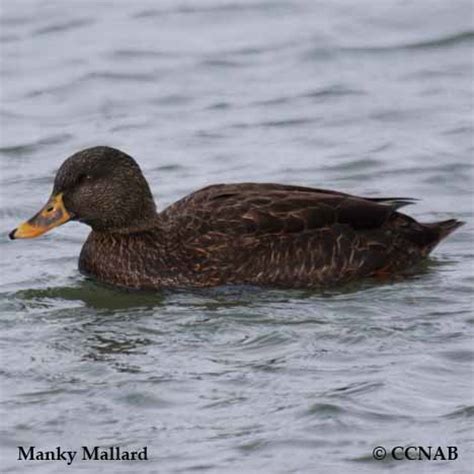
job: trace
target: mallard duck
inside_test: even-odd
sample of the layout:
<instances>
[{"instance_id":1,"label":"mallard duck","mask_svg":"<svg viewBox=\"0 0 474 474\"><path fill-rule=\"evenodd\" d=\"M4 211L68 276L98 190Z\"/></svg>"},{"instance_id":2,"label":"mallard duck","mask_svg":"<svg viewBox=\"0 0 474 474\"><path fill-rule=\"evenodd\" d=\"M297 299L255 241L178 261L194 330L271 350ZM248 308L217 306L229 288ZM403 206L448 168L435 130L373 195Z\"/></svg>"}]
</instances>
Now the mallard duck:
<instances>
[{"instance_id":1,"label":"mallard duck","mask_svg":"<svg viewBox=\"0 0 474 474\"><path fill-rule=\"evenodd\" d=\"M391 275L411 267L429 254L438 243L463 223L453 219L431 223L421 223L397 210L414 201L407 198L366 198L335 191L290 185L262 183L217 184L200 189L158 212L148 184L135 160L123 152L105 145L83 150L69 157L58 170L50 199L38 213L9 234L11 239L36 237L71 220L83 222L92 228L80 254L79 268L82 273L103 282L122 287L141 289L154 289L180 287L207 287L228 284L244 284L294 288L312 288L341 283L370 276Z\"/></svg>"}]
</instances>

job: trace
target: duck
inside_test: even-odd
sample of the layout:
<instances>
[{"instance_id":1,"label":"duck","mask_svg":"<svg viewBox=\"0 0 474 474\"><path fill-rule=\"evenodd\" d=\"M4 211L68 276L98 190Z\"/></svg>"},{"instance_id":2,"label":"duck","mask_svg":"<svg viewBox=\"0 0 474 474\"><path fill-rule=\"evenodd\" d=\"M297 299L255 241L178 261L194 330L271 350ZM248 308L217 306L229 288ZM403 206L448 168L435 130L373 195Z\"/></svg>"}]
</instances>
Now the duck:
<instances>
[{"instance_id":1,"label":"duck","mask_svg":"<svg viewBox=\"0 0 474 474\"><path fill-rule=\"evenodd\" d=\"M360 197L342 192L287 184L253 183L213 184L190 194L158 212L151 190L137 162L123 151L107 146L96 146L78 152L66 159L57 172L50 198L39 212L9 233L10 239L25 239L34 238L70 221L78 221L89 226L91 230L80 252L79 269L81 273L102 283L129 289L158 290L168 288L194 288L227 285L245 285L288 288L321 288L366 278L400 274L427 257L439 242L464 223L455 219L426 223L421 223L398 210L416 200L409 198Z\"/></svg>"}]
</instances>

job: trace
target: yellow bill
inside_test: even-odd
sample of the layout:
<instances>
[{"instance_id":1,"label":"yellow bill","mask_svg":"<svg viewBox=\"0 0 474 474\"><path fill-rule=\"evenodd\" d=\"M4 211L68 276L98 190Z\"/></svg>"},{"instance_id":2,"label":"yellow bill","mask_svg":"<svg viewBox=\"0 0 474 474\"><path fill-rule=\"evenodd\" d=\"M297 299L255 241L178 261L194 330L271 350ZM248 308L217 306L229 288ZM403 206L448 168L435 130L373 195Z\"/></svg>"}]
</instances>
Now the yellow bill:
<instances>
[{"instance_id":1,"label":"yellow bill","mask_svg":"<svg viewBox=\"0 0 474 474\"><path fill-rule=\"evenodd\" d=\"M62 197L62 192L56 195L53 195L42 209L30 219L22 224L17 228L10 232L9 237L12 239L25 239L38 237L52 229L65 223L71 219L72 217L65 208Z\"/></svg>"}]
</instances>

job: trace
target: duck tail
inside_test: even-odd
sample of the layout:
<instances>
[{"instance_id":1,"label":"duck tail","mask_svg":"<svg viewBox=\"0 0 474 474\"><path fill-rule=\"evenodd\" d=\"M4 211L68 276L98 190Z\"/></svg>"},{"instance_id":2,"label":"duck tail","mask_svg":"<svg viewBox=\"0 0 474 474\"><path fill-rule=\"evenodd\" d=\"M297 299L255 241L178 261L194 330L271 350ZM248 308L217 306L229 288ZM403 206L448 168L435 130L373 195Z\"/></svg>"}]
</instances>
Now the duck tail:
<instances>
[{"instance_id":1,"label":"duck tail","mask_svg":"<svg viewBox=\"0 0 474 474\"><path fill-rule=\"evenodd\" d=\"M428 228L429 227L438 233L438 242L445 238L453 232L458 228L465 224L465 222L454 219L448 219L450 220L441 221L433 223L425 224Z\"/></svg>"},{"instance_id":2,"label":"duck tail","mask_svg":"<svg viewBox=\"0 0 474 474\"><path fill-rule=\"evenodd\" d=\"M423 253L425 256L428 254L444 239L458 228L466 223L455 219L451 219L432 223L421 224L425 230L420 235L422 242L420 242L423 249Z\"/></svg>"}]
</instances>

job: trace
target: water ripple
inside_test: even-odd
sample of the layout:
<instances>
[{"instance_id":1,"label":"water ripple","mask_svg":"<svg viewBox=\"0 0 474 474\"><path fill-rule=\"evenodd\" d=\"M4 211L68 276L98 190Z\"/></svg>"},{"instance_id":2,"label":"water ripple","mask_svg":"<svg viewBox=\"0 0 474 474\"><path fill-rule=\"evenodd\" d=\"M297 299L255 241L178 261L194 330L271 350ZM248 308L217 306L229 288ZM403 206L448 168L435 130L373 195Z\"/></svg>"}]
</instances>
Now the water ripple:
<instances>
[{"instance_id":1,"label":"water ripple","mask_svg":"<svg viewBox=\"0 0 474 474\"><path fill-rule=\"evenodd\" d=\"M89 18L85 19L77 19L64 22L56 23L43 27L33 31L32 35L37 36L53 34L64 32L69 32L69 31L81 28L92 25L94 22L94 18Z\"/></svg>"}]
</instances>

